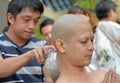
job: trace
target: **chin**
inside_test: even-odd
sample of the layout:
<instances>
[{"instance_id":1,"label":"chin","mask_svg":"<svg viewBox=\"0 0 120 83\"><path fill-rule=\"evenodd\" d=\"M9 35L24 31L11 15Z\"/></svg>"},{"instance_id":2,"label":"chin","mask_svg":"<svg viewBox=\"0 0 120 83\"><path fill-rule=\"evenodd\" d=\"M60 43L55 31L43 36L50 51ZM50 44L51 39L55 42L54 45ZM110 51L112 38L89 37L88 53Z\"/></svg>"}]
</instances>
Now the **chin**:
<instances>
[{"instance_id":1,"label":"chin","mask_svg":"<svg viewBox=\"0 0 120 83\"><path fill-rule=\"evenodd\" d=\"M90 61L88 62L87 62L85 66L87 66L92 62Z\"/></svg>"}]
</instances>

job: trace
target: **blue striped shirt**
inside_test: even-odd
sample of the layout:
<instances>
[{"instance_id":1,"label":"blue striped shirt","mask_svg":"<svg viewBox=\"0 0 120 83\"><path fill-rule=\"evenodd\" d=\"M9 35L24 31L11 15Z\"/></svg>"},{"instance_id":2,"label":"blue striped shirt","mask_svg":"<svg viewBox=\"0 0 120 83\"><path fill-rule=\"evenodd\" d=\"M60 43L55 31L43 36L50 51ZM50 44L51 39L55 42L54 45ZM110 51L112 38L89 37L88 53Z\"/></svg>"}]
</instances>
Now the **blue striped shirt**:
<instances>
[{"instance_id":1,"label":"blue striped shirt","mask_svg":"<svg viewBox=\"0 0 120 83\"><path fill-rule=\"evenodd\" d=\"M3 82L8 83L35 83L40 82L38 83L43 83L43 78L42 67L41 69L42 65L38 64L36 60L34 60L30 62L19 70L14 74L5 78L0 78L0 83L5 83ZM3 58L6 59L4 58L14 57L18 56L24 53L37 47L40 45L45 45L46 43L46 41L41 40L33 36L32 37L28 39L27 43L25 45L21 46L16 45L13 41L11 41L5 33L2 33L0 36L0 52Z\"/></svg>"}]
</instances>

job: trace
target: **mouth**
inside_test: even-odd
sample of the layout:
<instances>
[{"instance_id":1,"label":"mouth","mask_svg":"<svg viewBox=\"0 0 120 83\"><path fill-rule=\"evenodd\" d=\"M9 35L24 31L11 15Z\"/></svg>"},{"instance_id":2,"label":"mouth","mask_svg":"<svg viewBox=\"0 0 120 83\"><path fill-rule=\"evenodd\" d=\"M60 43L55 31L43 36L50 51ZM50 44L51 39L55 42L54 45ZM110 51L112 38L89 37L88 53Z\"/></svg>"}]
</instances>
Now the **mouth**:
<instances>
[{"instance_id":1,"label":"mouth","mask_svg":"<svg viewBox=\"0 0 120 83\"><path fill-rule=\"evenodd\" d=\"M24 32L28 35L31 35L35 32L29 32L31 31L27 32L29 31Z\"/></svg>"},{"instance_id":2,"label":"mouth","mask_svg":"<svg viewBox=\"0 0 120 83\"><path fill-rule=\"evenodd\" d=\"M91 60L92 56L91 53L90 55L86 55L86 58L90 60Z\"/></svg>"}]
</instances>

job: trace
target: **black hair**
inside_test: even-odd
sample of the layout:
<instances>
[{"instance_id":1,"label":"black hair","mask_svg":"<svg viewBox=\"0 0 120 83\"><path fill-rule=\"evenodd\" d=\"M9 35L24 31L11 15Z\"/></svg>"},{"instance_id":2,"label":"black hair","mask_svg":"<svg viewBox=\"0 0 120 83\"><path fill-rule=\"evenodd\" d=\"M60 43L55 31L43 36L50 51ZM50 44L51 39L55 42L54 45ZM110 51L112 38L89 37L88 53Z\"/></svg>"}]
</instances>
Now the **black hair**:
<instances>
[{"instance_id":1,"label":"black hair","mask_svg":"<svg viewBox=\"0 0 120 83\"><path fill-rule=\"evenodd\" d=\"M7 11L7 14L10 13L14 16L14 19L16 19L17 14L21 12L22 10L26 8L30 8L32 10L36 12L37 11L38 11L42 14L44 12L44 8L40 0L13 0L9 3ZM10 25L9 21L8 24L9 25Z\"/></svg>"},{"instance_id":2,"label":"black hair","mask_svg":"<svg viewBox=\"0 0 120 83\"><path fill-rule=\"evenodd\" d=\"M40 32L42 35L42 32L41 31L43 27L49 25L49 24L53 25L54 21L53 19L48 18L46 19L42 22L41 22L40 26L39 30L40 28Z\"/></svg>"},{"instance_id":3,"label":"black hair","mask_svg":"<svg viewBox=\"0 0 120 83\"><path fill-rule=\"evenodd\" d=\"M111 9L114 11L116 11L116 9L117 5L112 1L110 0L102 0L96 4L96 8L95 9L96 15L98 18L100 20L104 18L107 18Z\"/></svg>"},{"instance_id":4,"label":"black hair","mask_svg":"<svg viewBox=\"0 0 120 83\"><path fill-rule=\"evenodd\" d=\"M87 10L80 6L72 6L68 11L67 13L69 14L73 13L72 14L82 13L82 15L85 11L85 13L88 12Z\"/></svg>"},{"instance_id":5,"label":"black hair","mask_svg":"<svg viewBox=\"0 0 120 83\"><path fill-rule=\"evenodd\" d=\"M90 11L78 5L77 6L73 6L66 12L69 14L82 14L89 17L89 21L92 27L94 33L95 30L95 27L97 23L97 19L95 15Z\"/></svg>"}]
</instances>

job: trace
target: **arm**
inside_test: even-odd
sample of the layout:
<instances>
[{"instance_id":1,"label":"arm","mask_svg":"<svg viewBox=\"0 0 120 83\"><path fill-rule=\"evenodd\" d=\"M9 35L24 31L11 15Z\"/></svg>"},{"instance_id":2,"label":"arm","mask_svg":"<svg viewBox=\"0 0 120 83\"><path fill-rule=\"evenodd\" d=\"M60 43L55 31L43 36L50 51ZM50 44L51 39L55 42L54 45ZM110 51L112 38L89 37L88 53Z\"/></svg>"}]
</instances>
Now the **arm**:
<instances>
[{"instance_id":1,"label":"arm","mask_svg":"<svg viewBox=\"0 0 120 83\"><path fill-rule=\"evenodd\" d=\"M5 59L2 58L0 54L0 78L9 76L10 75L14 73L26 64L30 61L33 60L27 56L29 56L31 52L28 52L19 56Z\"/></svg>"},{"instance_id":2,"label":"arm","mask_svg":"<svg viewBox=\"0 0 120 83\"><path fill-rule=\"evenodd\" d=\"M46 51L50 48L54 48L51 46L39 46L39 47L25 53L16 57L14 57L3 59L1 55L0 56L0 78L9 76L10 75L14 73L29 62L34 59L36 59L38 63L39 63L43 64L45 61L45 56L47 56L48 52Z\"/></svg>"}]
</instances>

